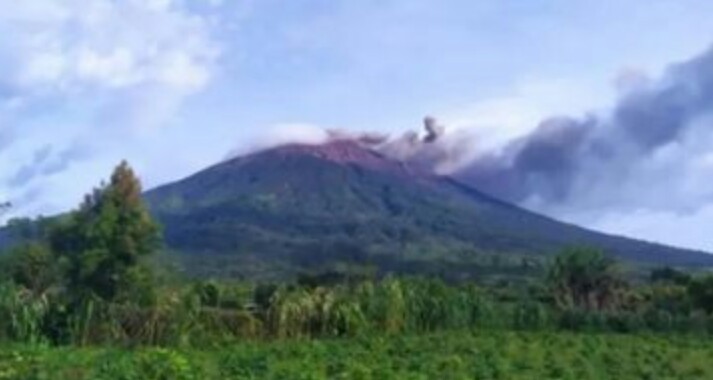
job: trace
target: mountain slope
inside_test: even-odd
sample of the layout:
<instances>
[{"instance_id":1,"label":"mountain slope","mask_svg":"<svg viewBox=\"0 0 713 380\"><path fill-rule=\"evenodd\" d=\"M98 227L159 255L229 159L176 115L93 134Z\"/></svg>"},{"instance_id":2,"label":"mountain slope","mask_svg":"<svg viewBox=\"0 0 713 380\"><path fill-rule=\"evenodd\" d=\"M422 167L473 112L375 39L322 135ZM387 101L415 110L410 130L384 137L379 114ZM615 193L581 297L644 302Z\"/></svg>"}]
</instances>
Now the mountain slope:
<instances>
[{"instance_id":1,"label":"mountain slope","mask_svg":"<svg viewBox=\"0 0 713 380\"><path fill-rule=\"evenodd\" d=\"M153 213L164 224L167 244L173 250L195 255L202 258L229 257L263 267L279 268L287 272L333 263L372 264L384 269L411 272L458 272L459 276L473 274L487 262L517 257L519 265L527 266L527 258L537 258L567 245L580 244L599 246L618 257L631 262L660 265L713 265L713 256L702 253L601 234L550 219L495 199L449 178L436 176L393 160L348 139L317 146L289 145L226 161L185 179L147 192L146 198Z\"/></svg>"}]
</instances>

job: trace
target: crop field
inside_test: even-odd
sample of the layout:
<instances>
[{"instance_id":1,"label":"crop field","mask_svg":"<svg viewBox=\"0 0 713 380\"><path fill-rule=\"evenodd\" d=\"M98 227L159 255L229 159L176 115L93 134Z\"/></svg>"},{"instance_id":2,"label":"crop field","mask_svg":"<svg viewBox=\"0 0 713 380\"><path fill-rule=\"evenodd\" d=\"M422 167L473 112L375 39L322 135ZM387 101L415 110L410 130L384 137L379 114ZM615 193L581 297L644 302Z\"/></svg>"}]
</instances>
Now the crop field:
<instances>
[{"instance_id":1,"label":"crop field","mask_svg":"<svg viewBox=\"0 0 713 380\"><path fill-rule=\"evenodd\" d=\"M495 332L473 333L450 332L423 336L364 337L345 340L324 340L245 343L205 350L148 348L133 350L102 348L75 348L5 347L0 352L0 379L52 379L61 380L144 379L361 379L605 379L713 379L713 343L706 339L686 336Z\"/></svg>"}]
</instances>

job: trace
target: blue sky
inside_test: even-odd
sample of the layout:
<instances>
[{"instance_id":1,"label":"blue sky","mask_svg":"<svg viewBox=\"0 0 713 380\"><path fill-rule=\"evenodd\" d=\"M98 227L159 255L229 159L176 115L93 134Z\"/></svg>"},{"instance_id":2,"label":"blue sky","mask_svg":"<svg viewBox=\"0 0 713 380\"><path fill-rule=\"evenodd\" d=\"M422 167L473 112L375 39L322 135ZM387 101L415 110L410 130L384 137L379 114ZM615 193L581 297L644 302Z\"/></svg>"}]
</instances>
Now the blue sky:
<instances>
[{"instance_id":1,"label":"blue sky","mask_svg":"<svg viewBox=\"0 0 713 380\"><path fill-rule=\"evenodd\" d=\"M661 76L668 65L700 54L713 43L713 2L705 0L628 0L624 1L504 0L301 0L0 0L0 198L14 201L14 215L50 214L73 207L85 192L105 177L119 160L126 158L138 169L148 187L179 178L226 157L229 152L241 152L279 138L280 132L299 139L323 127L398 133L417 128L424 114L435 114L451 129L469 130L495 146L532 129L545 117L562 114L577 116L608 109L628 86ZM700 225L713 219L713 204L706 201L683 214L674 205L647 206L625 214L614 206L592 216L569 207L552 212L555 216L601 229L693 247L713 249L713 241Z\"/></svg>"}]
</instances>

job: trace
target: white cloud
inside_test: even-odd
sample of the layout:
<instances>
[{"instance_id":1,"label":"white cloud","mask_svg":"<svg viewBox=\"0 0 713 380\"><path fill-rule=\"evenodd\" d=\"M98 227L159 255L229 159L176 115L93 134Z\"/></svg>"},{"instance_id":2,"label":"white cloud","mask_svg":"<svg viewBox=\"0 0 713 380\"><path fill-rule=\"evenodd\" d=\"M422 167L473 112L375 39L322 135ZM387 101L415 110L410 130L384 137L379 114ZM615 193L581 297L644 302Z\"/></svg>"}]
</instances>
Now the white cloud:
<instances>
[{"instance_id":1,"label":"white cloud","mask_svg":"<svg viewBox=\"0 0 713 380\"><path fill-rule=\"evenodd\" d=\"M329 138L328 129L317 125L302 123L282 123L269 126L265 128L259 133L246 143L233 149L228 155L229 158L247 154L261 150L286 144L318 144L326 142Z\"/></svg>"},{"instance_id":2,"label":"white cloud","mask_svg":"<svg viewBox=\"0 0 713 380\"><path fill-rule=\"evenodd\" d=\"M79 78L103 84L110 87L123 87L137 84L141 81L133 54L128 49L120 48L106 55L101 55L92 50L88 50L80 52L77 60L77 73Z\"/></svg>"},{"instance_id":3,"label":"white cloud","mask_svg":"<svg viewBox=\"0 0 713 380\"><path fill-rule=\"evenodd\" d=\"M125 0L121 1L99 0L24 0L20 6L14 1L4 0L0 4L5 11L0 18L0 45L3 55L10 57L10 75L18 80L13 84L24 89L42 86L69 87L97 86L110 88L132 86L156 82L169 86L199 88L206 83L219 50L211 38L208 20L189 13L169 0Z\"/></svg>"},{"instance_id":4,"label":"white cloud","mask_svg":"<svg viewBox=\"0 0 713 380\"><path fill-rule=\"evenodd\" d=\"M173 121L187 98L206 87L213 77L221 51L215 37L215 26L210 15L191 11L185 1L161 0L0 0L0 106L0 131L15 138L0 151L0 159L6 162L18 162L17 166L0 166L0 199L18 200L14 214L58 211L69 206L66 199L75 199L94 184L114 162L126 156L132 140L145 138ZM62 170L35 176L27 184L13 186L10 180L18 166L32 162L32 154L38 147L48 145L58 152L69 148L78 143L99 156L90 157L102 171L81 172L82 162L73 161L61 166ZM66 191L61 197L40 196L50 188Z\"/></svg>"}]
</instances>

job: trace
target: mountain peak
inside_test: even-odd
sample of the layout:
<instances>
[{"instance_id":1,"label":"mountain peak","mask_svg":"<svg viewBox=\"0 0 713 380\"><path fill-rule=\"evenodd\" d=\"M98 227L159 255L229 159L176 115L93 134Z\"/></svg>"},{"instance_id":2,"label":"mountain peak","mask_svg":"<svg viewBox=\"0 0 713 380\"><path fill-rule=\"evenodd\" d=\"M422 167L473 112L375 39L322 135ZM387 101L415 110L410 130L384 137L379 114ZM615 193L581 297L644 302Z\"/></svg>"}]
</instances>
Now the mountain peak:
<instances>
[{"instance_id":1,"label":"mountain peak","mask_svg":"<svg viewBox=\"0 0 713 380\"><path fill-rule=\"evenodd\" d=\"M429 177L428 171L388 156L374 149L375 144L371 141L365 141L361 139L349 138L336 138L321 144L292 143L260 151L247 156L239 157L234 160L243 163L258 160L286 160L309 157L320 161L333 163L339 165L352 166L396 175L414 177Z\"/></svg>"},{"instance_id":2,"label":"mountain peak","mask_svg":"<svg viewBox=\"0 0 713 380\"><path fill-rule=\"evenodd\" d=\"M358 141L347 139L330 141L322 144L290 144L275 148L274 151L282 154L291 155L295 154L300 155L310 155L322 159L340 163L352 163L372 165L382 163L389 160L379 153L363 145Z\"/></svg>"}]
</instances>

